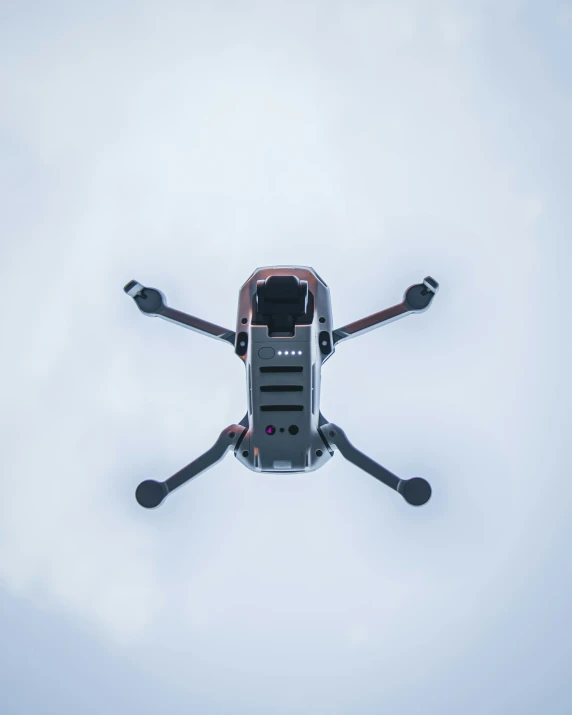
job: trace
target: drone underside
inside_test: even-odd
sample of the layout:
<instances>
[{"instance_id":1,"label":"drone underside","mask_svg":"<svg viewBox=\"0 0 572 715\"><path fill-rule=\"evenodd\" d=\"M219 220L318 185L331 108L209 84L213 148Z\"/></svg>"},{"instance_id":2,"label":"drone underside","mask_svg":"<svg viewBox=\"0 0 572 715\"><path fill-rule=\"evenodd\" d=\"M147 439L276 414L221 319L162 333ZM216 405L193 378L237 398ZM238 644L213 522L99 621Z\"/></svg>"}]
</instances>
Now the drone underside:
<instances>
[{"instance_id":1,"label":"drone underside","mask_svg":"<svg viewBox=\"0 0 572 715\"><path fill-rule=\"evenodd\" d=\"M303 473L318 469L331 459L336 448L348 460L401 494L409 504L418 506L427 502L432 494L430 484L422 478L401 479L355 448L338 425L328 422L320 411L321 366L334 352L337 344L410 314L423 312L428 309L440 285L430 277L408 288L401 303L337 329L333 328L329 288L312 268L298 266L277 266L257 269L240 289L236 332L168 307L164 294L131 280L124 288L145 315L162 318L232 345L236 355L245 363L247 390L247 412L241 421L224 429L215 443L209 450L164 482L145 480L136 490L137 503L147 508L157 507L170 492L216 464L230 451L248 468L257 472Z\"/></svg>"}]
</instances>

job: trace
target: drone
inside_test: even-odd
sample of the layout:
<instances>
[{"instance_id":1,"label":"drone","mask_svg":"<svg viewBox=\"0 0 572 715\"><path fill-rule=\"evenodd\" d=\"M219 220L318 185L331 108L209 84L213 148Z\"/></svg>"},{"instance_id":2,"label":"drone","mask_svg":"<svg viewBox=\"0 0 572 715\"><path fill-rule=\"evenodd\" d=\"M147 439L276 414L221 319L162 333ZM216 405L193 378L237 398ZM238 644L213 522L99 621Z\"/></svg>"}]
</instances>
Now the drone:
<instances>
[{"instance_id":1,"label":"drone","mask_svg":"<svg viewBox=\"0 0 572 715\"><path fill-rule=\"evenodd\" d=\"M170 493L221 461L230 450L246 468L259 473L304 473L317 470L331 459L336 448L349 461L399 493L409 505L420 506L428 502L431 496L431 485L420 476L403 480L354 447L341 427L327 420L320 411L321 366L333 355L337 344L408 315L427 311L440 285L430 276L406 290L401 303L333 330L329 287L312 268L299 266L258 267L243 285L239 293L236 332L168 307L164 293L131 280L124 288L142 313L151 317L158 317L231 345L246 367L247 412L242 420L225 428L211 448L165 481L145 480L136 489L136 502L148 509L158 507Z\"/></svg>"}]
</instances>

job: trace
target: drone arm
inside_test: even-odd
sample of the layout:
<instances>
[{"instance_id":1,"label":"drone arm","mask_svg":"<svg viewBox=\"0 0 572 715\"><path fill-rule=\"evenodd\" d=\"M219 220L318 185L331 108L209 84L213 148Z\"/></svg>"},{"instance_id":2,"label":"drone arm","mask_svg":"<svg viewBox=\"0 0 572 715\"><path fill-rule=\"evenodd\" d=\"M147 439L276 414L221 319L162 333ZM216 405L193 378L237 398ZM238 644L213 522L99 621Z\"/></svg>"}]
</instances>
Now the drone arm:
<instances>
[{"instance_id":1,"label":"drone arm","mask_svg":"<svg viewBox=\"0 0 572 715\"><path fill-rule=\"evenodd\" d=\"M325 423L319 429L325 442L330 446L338 449L347 460L401 494L408 503L417 506L427 503L431 495L431 488L428 482L420 478L414 478L404 481L353 446L342 429L333 423Z\"/></svg>"},{"instance_id":2,"label":"drone arm","mask_svg":"<svg viewBox=\"0 0 572 715\"><path fill-rule=\"evenodd\" d=\"M211 337L227 341L234 346L235 340L235 333L217 325L166 306L160 316L166 320Z\"/></svg>"},{"instance_id":3,"label":"drone arm","mask_svg":"<svg viewBox=\"0 0 572 715\"><path fill-rule=\"evenodd\" d=\"M434 296L438 292L439 284L429 276L424 279L423 283L410 286L405 293L401 303L346 325L333 331L333 340L334 344L350 338L356 337L376 328L394 321L412 313L419 313L427 310Z\"/></svg>"},{"instance_id":4,"label":"drone arm","mask_svg":"<svg viewBox=\"0 0 572 715\"><path fill-rule=\"evenodd\" d=\"M151 288L147 288L135 281L130 281L124 288L125 293L134 299L141 312L151 317L157 317L193 330L207 336L229 342L234 348L235 340L235 333L222 327L174 309L167 306L165 296L158 290Z\"/></svg>"},{"instance_id":5,"label":"drone arm","mask_svg":"<svg viewBox=\"0 0 572 715\"><path fill-rule=\"evenodd\" d=\"M232 424L223 430L214 445L203 454L162 483L152 480L146 480L139 485L136 491L136 499L141 506L148 508L158 507L168 494L221 461L230 450L235 450L243 437L246 427L240 424Z\"/></svg>"},{"instance_id":6,"label":"drone arm","mask_svg":"<svg viewBox=\"0 0 572 715\"><path fill-rule=\"evenodd\" d=\"M346 325L333 331L333 336L334 344L364 334L369 331L410 314L412 312L403 301L402 303Z\"/></svg>"}]
</instances>

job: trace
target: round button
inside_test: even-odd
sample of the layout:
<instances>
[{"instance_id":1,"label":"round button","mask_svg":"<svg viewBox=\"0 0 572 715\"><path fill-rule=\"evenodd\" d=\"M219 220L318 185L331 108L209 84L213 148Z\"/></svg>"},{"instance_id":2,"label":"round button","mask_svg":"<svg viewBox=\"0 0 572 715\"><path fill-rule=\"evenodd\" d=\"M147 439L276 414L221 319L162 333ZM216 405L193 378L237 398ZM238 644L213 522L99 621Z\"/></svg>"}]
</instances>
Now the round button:
<instances>
[{"instance_id":1,"label":"round button","mask_svg":"<svg viewBox=\"0 0 572 715\"><path fill-rule=\"evenodd\" d=\"M269 359L273 358L275 354L275 350L273 348L269 347L263 347L259 349L258 354L260 358L265 359Z\"/></svg>"}]
</instances>

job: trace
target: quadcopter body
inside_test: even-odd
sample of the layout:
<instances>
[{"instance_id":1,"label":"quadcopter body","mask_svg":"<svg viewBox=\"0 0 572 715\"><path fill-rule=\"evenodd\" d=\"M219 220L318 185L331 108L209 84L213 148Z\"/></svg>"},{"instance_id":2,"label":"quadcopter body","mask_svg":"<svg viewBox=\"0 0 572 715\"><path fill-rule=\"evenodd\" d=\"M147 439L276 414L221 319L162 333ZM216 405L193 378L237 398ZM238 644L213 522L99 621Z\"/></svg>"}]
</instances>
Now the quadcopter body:
<instances>
[{"instance_id":1,"label":"quadcopter body","mask_svg":"<svg viewBox=\"0 0 572 715\"><path fill-rule=\"evenodd\" d=\"M322 465L332 456L319 432L321 365L333 352L331 310L329 288L312 269L298 267L260 268L249 278L240 291L237 324L236 354L245 361L248 405L248 427L236 456L246 466L256 471L267 472L313 471Z\"/></svg>"},{"instance_id":2,"label":"quadcopter body","mask_svg":"<svg viewBox=\"0 0 572 715\"><path fill-rule=\"evenodd\" d=\"M247 412L241 421L224 429L211 449L165 481L145 480L136 490L137 502L147 508L155 508L172 491L220 461L230 450L248 468L257 472L301 473L316 470L330 460L336 448L350 461L400 493L408 503L418 506L427 502L432 494L427 481L418 477L401 479L356 449L339 426L326 420L320 411L321 365L333 354L336 344L409 314L426 311L440 286L430 277L406 290L402 303L337 329L333 328L329 287L312 268L299 266L276 266L257 269L243 285L239 294L236 331L231 331L169 307L163 293L131 280L124 288L145 315L162 318L233 345L235 353L245 364L247 395Z\"/></svg>"}]
</instances>

